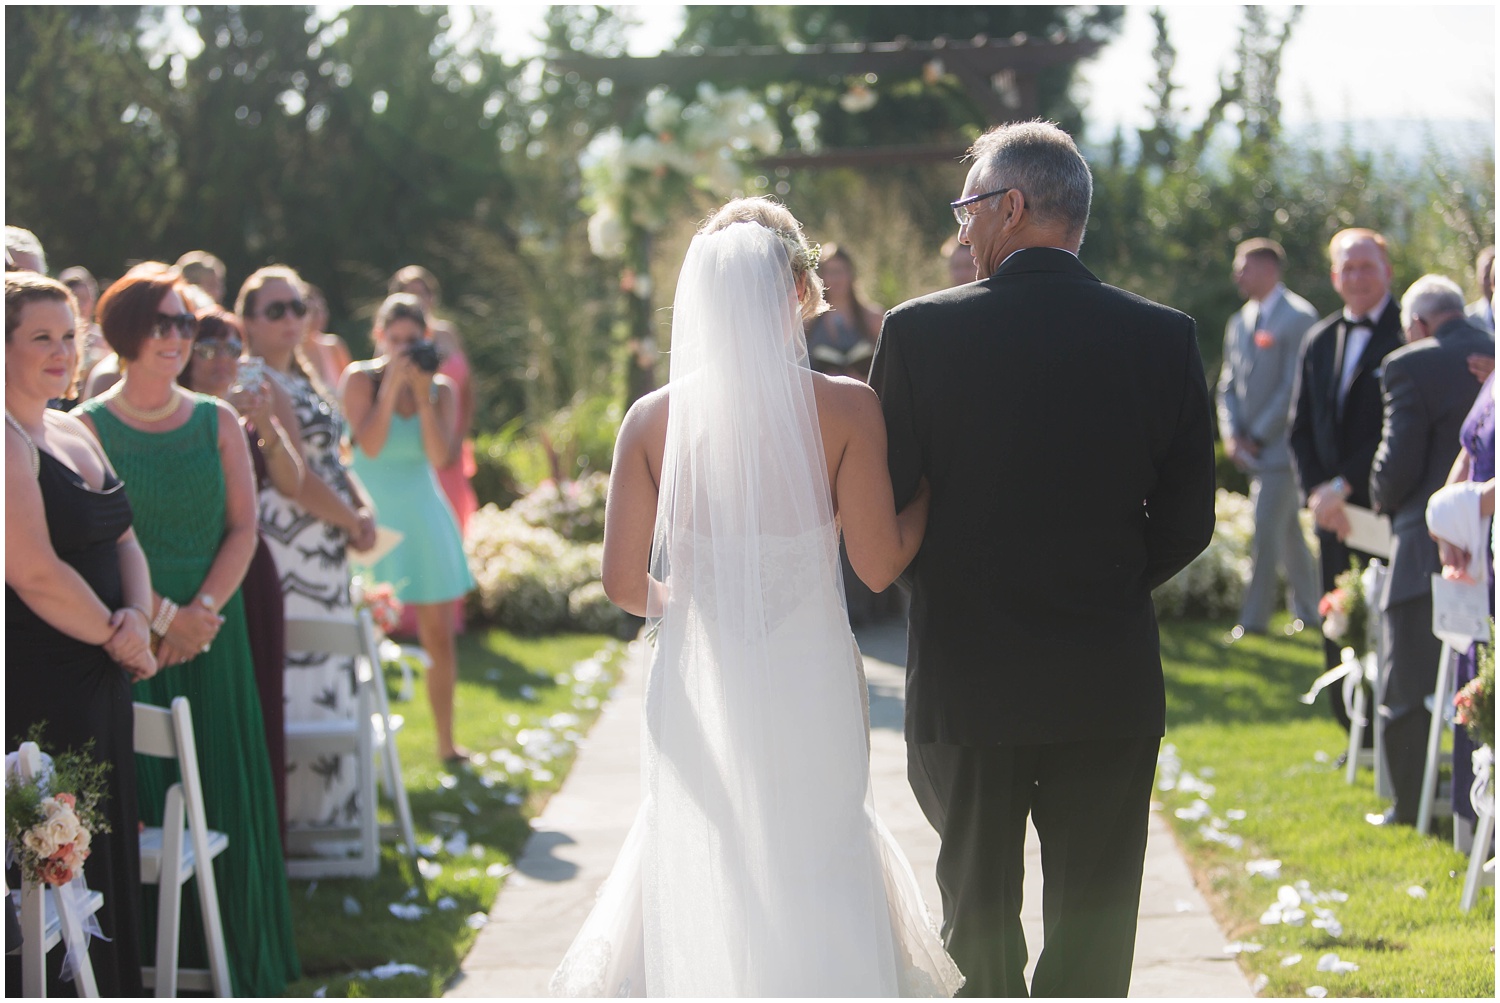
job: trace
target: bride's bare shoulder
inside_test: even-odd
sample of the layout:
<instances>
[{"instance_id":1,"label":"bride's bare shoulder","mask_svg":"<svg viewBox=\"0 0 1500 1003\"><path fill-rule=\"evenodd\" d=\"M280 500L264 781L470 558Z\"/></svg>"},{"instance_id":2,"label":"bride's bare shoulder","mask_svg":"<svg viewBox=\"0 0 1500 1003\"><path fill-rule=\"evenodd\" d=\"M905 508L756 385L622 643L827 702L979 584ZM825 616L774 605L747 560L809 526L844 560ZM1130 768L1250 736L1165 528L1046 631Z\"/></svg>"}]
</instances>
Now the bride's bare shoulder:
<instances>
[{"instance_id":1,"label":"bride's bare shoulder","mask_svg":"<svg viewBox=\"0 0 1500 1003\"><path fill-rule=\"evenodd\" d=\"M868 421L872 414L878 414L880 409L878 396L870 386L854 378L813 373L813 386L821 421L847 427Z\"/></svg>"},{"instance_id":2,"label":"bride's bare shoulder","mask_svg":"<svg viewBox=\"0 0 1500 1003\"><path fill-rule=\"evenodd\" d=\"M668 416L669 386L657 389L638 399L627 411L620 428L619 437L623 442L639 444L646 447L664 441Z\"/></svg>"}]
</instances>

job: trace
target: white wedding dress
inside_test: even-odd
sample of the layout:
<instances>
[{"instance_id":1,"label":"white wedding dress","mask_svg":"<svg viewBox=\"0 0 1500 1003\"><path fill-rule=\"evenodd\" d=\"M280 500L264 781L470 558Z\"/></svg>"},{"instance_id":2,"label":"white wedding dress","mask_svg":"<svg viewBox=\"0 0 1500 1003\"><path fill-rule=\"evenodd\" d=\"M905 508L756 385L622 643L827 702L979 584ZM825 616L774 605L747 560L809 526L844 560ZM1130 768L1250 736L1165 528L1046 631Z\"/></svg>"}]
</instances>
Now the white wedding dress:
<instances>
[{"instance_id":1,"label":"white wedding dress","mask_svg":"<svg viewBox=\"0 0 1500 1003\"><path fill-rule=\"evenodd\" d=\"M669 423L653 549L652 575L668 587L646 686L642 804L616 865L550 986L554 996L951 996L963 979L944 950L904 856L875 814L869 784L867 723L858 654L844 612L837 537L800 321L785 247L773 231L743 222L695 239L685 261L674 309Z\"/></svg>"}]
</instances>

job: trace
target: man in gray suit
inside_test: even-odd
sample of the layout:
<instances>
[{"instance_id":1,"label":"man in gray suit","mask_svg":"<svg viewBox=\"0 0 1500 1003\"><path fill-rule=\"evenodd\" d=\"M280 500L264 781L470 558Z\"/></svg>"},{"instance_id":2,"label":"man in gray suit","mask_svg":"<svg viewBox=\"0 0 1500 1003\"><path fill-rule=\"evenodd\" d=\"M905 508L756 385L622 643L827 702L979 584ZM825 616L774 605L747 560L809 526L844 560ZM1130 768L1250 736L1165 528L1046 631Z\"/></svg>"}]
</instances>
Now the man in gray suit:
<instances>
[{"instance_id":1,"label":"man in gray suit","mask_svg":"<svg viewBox=\"0 0 1500 1003\"><path fill-rule=\"evenodd\" d=\"M1466 306L1465 314L1473 325L1482 329L1493 335L1495 331L1495 318L1493 306L1495 246L1490 246L1481 251L1476 261L1476 275L1482 296Z\"/></svg>"},{"instance_id":2,"label":"man in gray suit","mask_svg":"<svg viewBox=\"0 0 1500 1003\"><path fill-rule=\"evenodd\" d=\"M1384 687L1378 712L1386 719L1383 744L1396 802L1385 814L1368 816L1372 824L1416 824L1430 719L1424 700L1434 689L1441 645L1432 632L1431 575L1441 569L1437 545L1429 535L1424 516L1429 498L1444 484L1459 450L1459 431L1480 389L1467 363L1471 354L1494 356L1494 338L1465 319L1461 289L1448 278L1429 274L1414 282L1402 299L1402 321L1408 343L1384 359L1382 377L1383 431L1370 474L1370 498L1376 511L1391 516L1393 540L1389 574L1382 594L1374 597L1383 613Z\"/></svg>"},{"instance_id":3,"label":"man in gray suit","mask_svg":"<svg viewBox=\"0 0 1500 1003\"><path fill-rule=\"evenodd\" d=\"M1229 459L1250 476L1255 525L1252 552L1253 566L1238 624L1225 639L1230 644L1247 635L1264 633L1275 607L1278 570L1285 569L1293 620L1287 631L1293 633L1307 623L1316 623L1319 598L1317 570L1298 521L1299 498L1287 440L1288 417L1304 335L1319 318L1311 304L1285 287L1281 280L1286 258L1282 245L1267 238L1254 238L1238 245L1234 262L1234 281L1247 302L1226 323L1218 403L1220 433Z\"/></svg>"}]
</instances>

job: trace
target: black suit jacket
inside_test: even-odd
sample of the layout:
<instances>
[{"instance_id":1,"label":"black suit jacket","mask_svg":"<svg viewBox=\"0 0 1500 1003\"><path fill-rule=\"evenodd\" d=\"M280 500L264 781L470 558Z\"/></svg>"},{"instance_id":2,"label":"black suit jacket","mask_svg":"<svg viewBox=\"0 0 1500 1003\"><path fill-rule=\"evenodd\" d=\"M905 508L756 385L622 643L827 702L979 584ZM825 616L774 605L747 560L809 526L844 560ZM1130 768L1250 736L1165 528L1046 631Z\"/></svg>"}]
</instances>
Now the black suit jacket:
<instances>
[{"instance_id":1,"label":"black suit jacket","mask_svg":"<svg viewBox=\"0 0 1500 1003\"><path fill-rule=\"evenodd\" d=\"M1345 328L1341 311L1324 318L1309 331L1303 346L1290 420L1289 439L1295 468L1304 503L1310 490L1342 474L1350 488L1349 503L1370 507L1368 485L1371 464L1380 441L1383 409L1379 373L1384 357L1402 345L1400 310L1393 294L1377 321L1359 363L1341 409L1337 402Z\"/></svg>"},{"instance_id":2,"label":"black suit jacket","mask_svg":"<svg viewBox=\"0 0 1500 1003\"><path fill-rule=\"evenodd\" d=\"M1494 355L1494 338L1462 318L1453 318L1428 337L1389 353L1383 364L1384 418L1382 437L1374 457L1368 489L1375 509L1392 517L1393 547L1385 594L1378 598L1381 608L1430 593L1430 575L1440 570L1439 553L1426 528L1425 511L1428 500L1445 482L1460 448L1459 433L1481 386L1466 367L1469 354Z\"/></svg>"},{"instance_id":3,"label":"black suit jacket","mask_svg":"<svg viewBox=\"0 0 1500 1003\"><path fill-rule=\"evenodd\" d=\"M871 372L888 423L889 463L898 504L904 506L924 474L932 487L932 507L922 547L907 573L912 592L907 673L906 732L908 742L1015 745L1163 735L1164 691L1151 589L1179 571L1210 542L1214 523L1213 419L1193 318L1103 284L1066 250L1033 247L1010 256L991 278L910 301L887 314Z\"/></svg>"}]
</instances>

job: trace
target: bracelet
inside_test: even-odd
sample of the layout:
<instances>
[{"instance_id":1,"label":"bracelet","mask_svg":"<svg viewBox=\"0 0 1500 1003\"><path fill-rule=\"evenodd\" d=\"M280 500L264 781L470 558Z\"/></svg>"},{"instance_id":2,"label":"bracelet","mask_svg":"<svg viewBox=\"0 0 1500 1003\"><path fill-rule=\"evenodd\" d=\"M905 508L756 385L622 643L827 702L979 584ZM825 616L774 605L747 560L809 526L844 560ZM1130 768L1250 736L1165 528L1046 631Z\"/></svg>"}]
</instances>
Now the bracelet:
<instances>
[{"instance_id":1,"label":"bracelet","mask_svg":"<svg viewBox=\"0 0 1500 1003\"><path fill-rule=\"evenodd\" d=\"M175 617L179 608L176 603L164 596L161 601L155 618L151 623L150 629L153 634L164 637Z\"/></svg>"}]
</instances>

